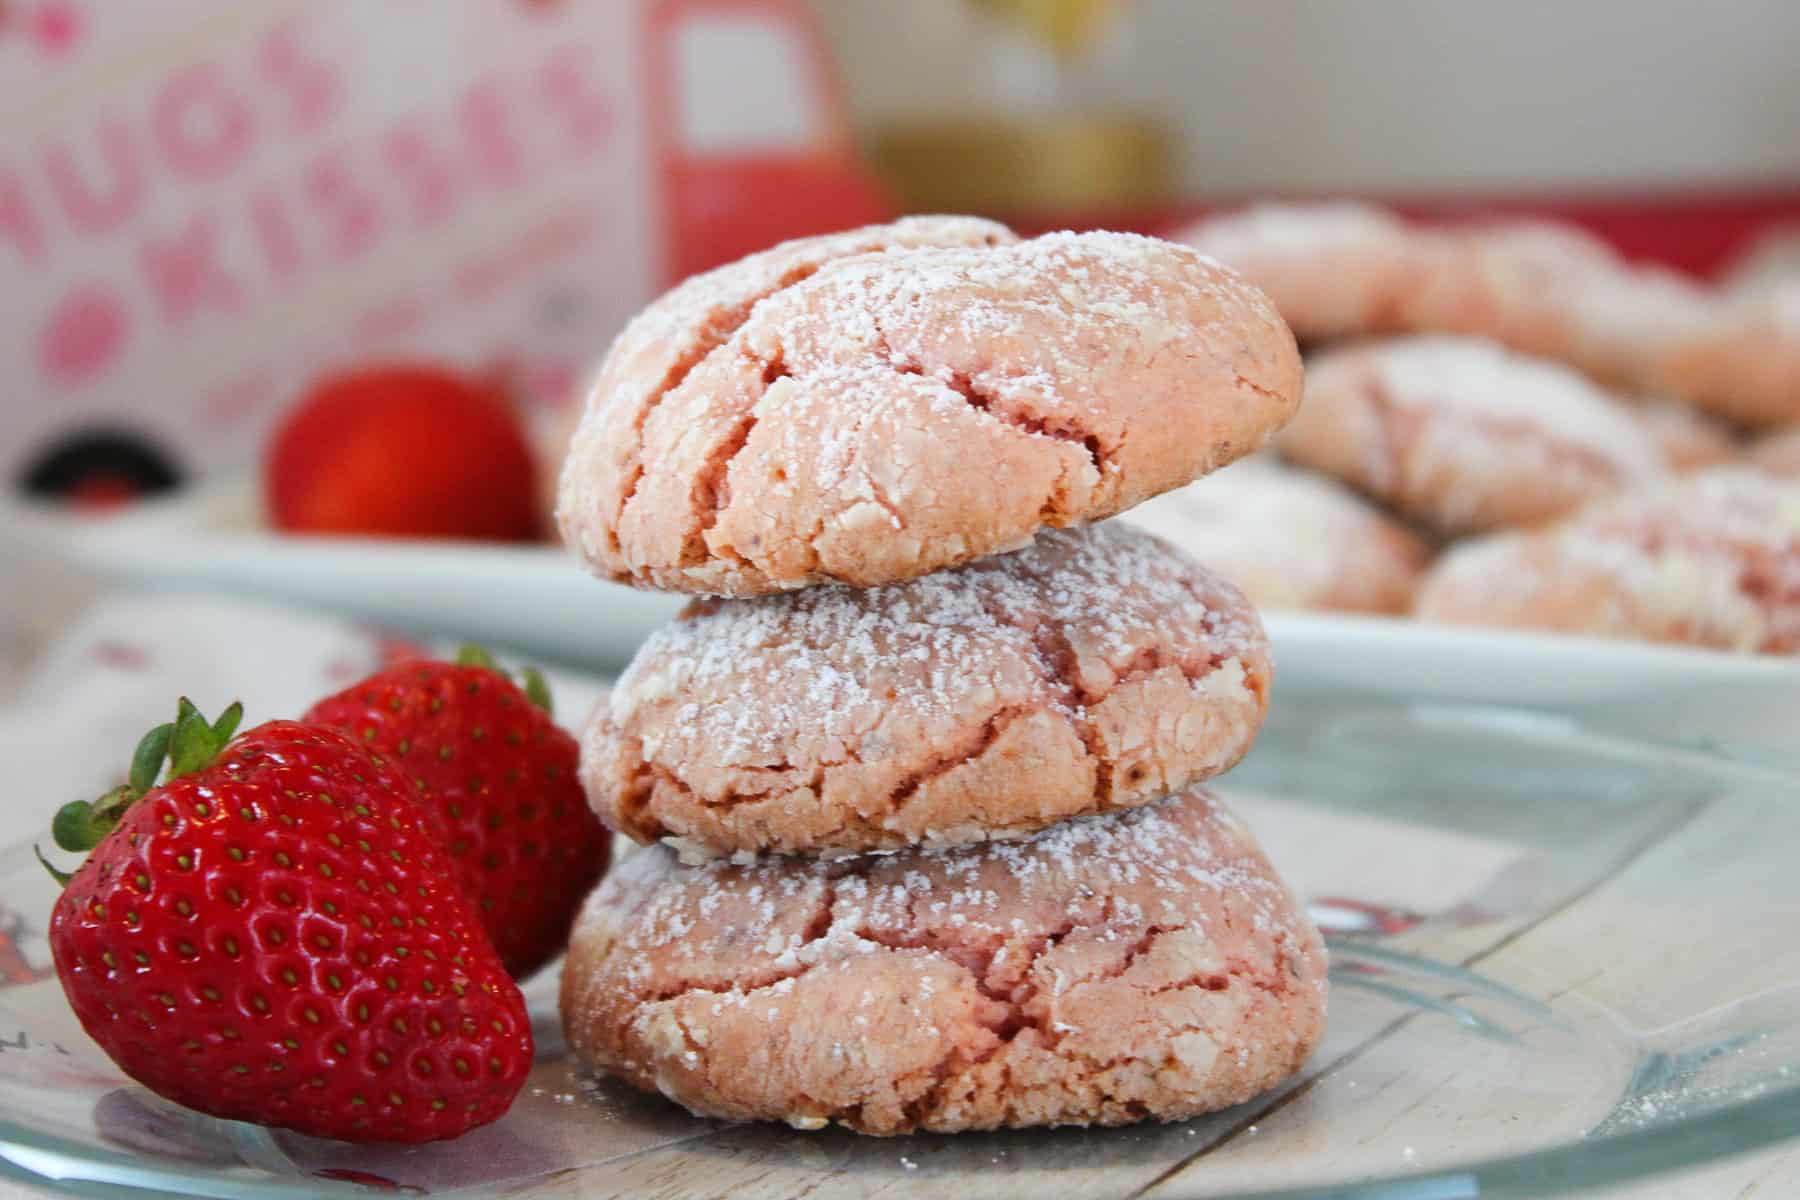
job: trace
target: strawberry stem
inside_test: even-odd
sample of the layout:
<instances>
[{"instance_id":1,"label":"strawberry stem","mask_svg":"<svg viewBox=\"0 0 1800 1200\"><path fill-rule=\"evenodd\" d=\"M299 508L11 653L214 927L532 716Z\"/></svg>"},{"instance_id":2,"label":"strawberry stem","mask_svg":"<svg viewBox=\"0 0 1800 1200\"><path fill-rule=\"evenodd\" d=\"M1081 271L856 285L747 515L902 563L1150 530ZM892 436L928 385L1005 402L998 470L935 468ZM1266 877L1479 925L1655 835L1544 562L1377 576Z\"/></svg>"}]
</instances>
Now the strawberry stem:
<instances>
[{"instance_id":1,"label":"strawberry stem","mask_svg":"<svg viewBox=\"0 0 1800 1200\"><path fill-rule=\"evenodd\" d=\"M465 643L460 646L455 660L458 665L484 668L503 675L505 674L491 654L486 648L474 643Z\"/></svg>"},{"instance_id":2,"label":"strawberry stem","mask_svg":"<svg viewBox=\"0 0 1800 1200\"><path fill-rule=\"evenodd\" d=\"M209 722L188 698L179 699L176 721L154 727L139 741L133 753L126 782L108 791L94 802L75 800L60 807L51 821L54 844L68 852L87 852L99 844L123 818L128 807L156 785L166 759L169 767L164 782L203 768L217 756L237 729L243 714L242 704L234 701L215 721ZM45 862L45 867L64 884L71 877Z\"/></svg>"},{"instance_id":3,"label":"strawberry stem","mask_svg":"<svg viewBox=\"0 0 1800 1200\"><path fill-rule=\"evenodd\" d=\"M461 666L481 668L492 671L511 682L511 674L498 664L490 652L483 646L473 643L464 643L459 648L454 662ZM553 714L553 703L547 683L541 673L536 668L526 667L521 672L523 691L531 703L547 714Z\"/></svg>"},{"instance_id":4,"label":"strawberry stem","mask_svg":"<svg viewBox=\"0 0 1800 1200\"><path fill-rule=\"evenodd\" d=\"M212 724L213 740L221 750L227 744L241 723L244 711L241 701L233 701Z\"/></svg>"},{"instance_id":5,"label":"strawberry stem","mask_svg":"<svg viewBox=\"0 0 1800 1200\"><path fill-rule=\"evenodd\" d=\"M178 701L178 714L168 743L169 769L166 779L174 779L191 773L209 764L226 745L242 717L242 704L235 702L224 711L216 722L209 722L186 696Z\"/></svg>"},{"instance_id":6,"label":"strawberry stem","mask_svg":"<svg viewBox=\"0 0 1800 1200\"><path fill-rule=\"evenodd\" d=\"M105 794L96 804L80 800L72 801L60 807L52 819L52 836L56 845L65 851L84 852L93 849L117 823L125 808L135 797L127 784Z\"/></svg>"},{"instance_id":7,"label":"strawberry stem","mask_svg":"<svg viewBox=\"0 0 1800 1200\"><path fill-rule=\"evenodd\" d=\"M34 845L33 849L38 861L60 886L66 886L73 877L71 873L63 871L51 864L38 846Z\"/></svg>"},{"instance_id":8,"label":"strawberry stem","mask_svg":"<svg viewBox=\"0 0 1800 1200\"><path fill-rule=\"evenodd\" d=\"M553 715L553 702L549 687L542 674L535 667L525 667L522 672L524 692L530 702L548 715Z\"/></svg>"},{"instance_id":9,"label":"strawberry stem","mask_svg":"<svg viewBox=\"0 0 1800 1200\"><path fill-rule=\"evenodd\" d=\"M134 752L128 778L132 791L140 795L154 785L163 761L167 755L174 728L173 723L164 723L148 731L140 741Z\"/></svg>"}]
</instances>

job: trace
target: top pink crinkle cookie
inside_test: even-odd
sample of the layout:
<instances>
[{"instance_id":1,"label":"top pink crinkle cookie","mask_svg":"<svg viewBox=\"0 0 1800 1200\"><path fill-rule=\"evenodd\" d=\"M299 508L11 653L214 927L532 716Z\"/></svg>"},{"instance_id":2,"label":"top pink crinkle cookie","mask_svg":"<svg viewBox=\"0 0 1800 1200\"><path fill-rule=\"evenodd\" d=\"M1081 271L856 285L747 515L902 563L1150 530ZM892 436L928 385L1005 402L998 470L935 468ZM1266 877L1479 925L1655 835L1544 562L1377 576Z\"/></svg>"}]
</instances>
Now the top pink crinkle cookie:
<instances>
[{"instance_id":1,"label":"top pink crinkle cookie","mask_svg":"<svg viewBox=\"0 0 1800 1200\"><path fill-rule=\"evenodd\" d=\"M780 246L688 281L652 305L618 337L593 387L561 475L557 517L566 543L598 574L641 585L706 594L755 596L829 581L864 587L904 581L1028 543L1036 531L1109 516L1253 451L1294 412L1302 375L1292 336L1263 295L1229 271L1187 247L1122 233L1055 234L1020 243L1004 226L967 218L918 218Z\"/></svg>"}]
</instances>

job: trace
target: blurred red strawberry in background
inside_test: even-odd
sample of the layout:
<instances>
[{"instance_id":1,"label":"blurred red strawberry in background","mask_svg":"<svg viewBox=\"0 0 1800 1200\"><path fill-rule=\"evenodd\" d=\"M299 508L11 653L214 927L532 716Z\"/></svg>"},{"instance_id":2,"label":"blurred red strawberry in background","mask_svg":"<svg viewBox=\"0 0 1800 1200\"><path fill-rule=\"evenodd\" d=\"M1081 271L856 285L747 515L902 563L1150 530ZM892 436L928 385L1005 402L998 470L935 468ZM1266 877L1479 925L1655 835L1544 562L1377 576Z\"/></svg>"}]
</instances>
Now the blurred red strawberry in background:
<instances>
[{"instance_id":1,"label":"blurred red strawberry in background","mask_svg":"<svg viewBox=\"0 0 1800 1200\"><path fill-rule=\"evenodd\" d=\"M528 540L539 533L534 460L524 427L504 392L492 384L435 366L399 364L364 369L322 380L307 393L275 431L265 465L265 493L271 521L283 531L401 537Z\"/></svg>"}]
</instances>

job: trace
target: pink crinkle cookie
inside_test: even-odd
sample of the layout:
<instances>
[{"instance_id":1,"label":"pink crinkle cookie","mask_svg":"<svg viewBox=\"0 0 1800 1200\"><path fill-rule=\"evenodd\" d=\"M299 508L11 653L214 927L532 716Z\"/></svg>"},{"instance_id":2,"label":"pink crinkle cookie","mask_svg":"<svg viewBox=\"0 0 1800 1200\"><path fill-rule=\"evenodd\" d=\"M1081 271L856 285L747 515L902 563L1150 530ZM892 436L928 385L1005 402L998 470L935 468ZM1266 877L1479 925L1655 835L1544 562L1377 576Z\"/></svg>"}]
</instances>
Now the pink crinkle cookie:
<instances>
[{"instance_id":1,"label":"pink crinkle cookie","mask_svg":"<svg viewBox=\"0 0 1800 1200\"><path fill-rule=\"evenodd\" d=\"M1460 624L1539 629L1776 654L1800 653L1800 483L1744 467L1720 467L1612 497L1545 531L1481 538L1453 548L1426 577L1416 610L1425 619Z\"/></svg>"},{"instance_id":2,"label":"pink crinkle cookie","mask_svg":"<svg viewBox=\"0 0 1800 1200\"><path fill-rule=\"evenodd\" d=\"M1629 409L1661 451L1666 464L1674 471L1687 471L1735 462L1740 456L1740 450L1729 426L1687 402L1664 397L1637 399Z\"/></svg>"},{"instance_id":3,"label":"pink crinkle cookie","mask_svg":"<svg viewBox=\"0 0 1800 1200\"><path fill-rule=\"evenodd\" d=\"M1432 554L1431 547L1411 530L1332 479L1257 454L1133 509L1119 520L1157 534L1243 589L1259 610L1298 609L1398 614L1410 610L1416 581Z\"/></svg>"},{"instance_id":4,"label":"pink crinkle cookie","mask_svg":"<svg viewBox=\"0 0 1800 1200\"><path fill-rule=\"evenodd\" d=\"M1298 338L1306 342L1404 331L1400 321L1404 305L1419 291L1439 259L1434 242L1380 208L1349 202L1266 204L1208 217L1170 235L1237 270L1265 292Z\"/></svg>"},{"instance_id":5,"label":"pink crinkle cookie","mask_svg":"<svg viewBox=\"0 0 1800 1200\"><path fill-rule=\"evenodd\" d=\"M1304 407L1278 441L1282 455L1302 465L1331 474L1416 522L1451 535L1541 524L1618 489L1656 477L1667 469L1662 451L1646 428L1622 403L1563 366L1514 354L1477 338L1421 337L1366 344L1321 354L1310 363Z\"/></svg>"},{"instance_id":6,"label":"pink crinkle cookie","mask_svg":"<svg viewBox=\"0 0 1800 1200\"><path fill-rule=\"evenodd\" d=\"M1606 385L1633 392L1676 396L1742 425L1764 427L1800 421L1800 288L1739 302L1674 271L1625 260L1605 242L1568 223L1515 219L1446 227L1411 224L1378 208L1343 203L1259 205L1204 220L1171 235L1226 263L1265 291L1302 341L1400 334L1448 334L1486 338L1522 353L1566 363Z\"/></svg>"},{"instance_id":7,"label":"pink crinkle cookie","mask_svg":"<svg viewBox=\"0 0 1800 1200\"><path fill-rule=\"evenodd\" d=\"M1750 461L1767 472L1778 475L1800 478L1800 425L1765 436L1751 447L1749 454Z\"/></svg>"},{"instance_id":8,"label":"pink crinkle cookie","mask_svg":"<svg viewBox=\"0 0 1800 1200\"><path fill-rule=\"evenodd\" d=\"M673 837L687 853L841 852L1018 837L1073 816L1139 804L1227 769L1247 751L1265 714L1270 670L1265 634L1240 591L1148 534L1110 522L1087 529L1047 532L1027 549L885 589L815 588L776 597L701 601L645 643L583 738L582 771L589 798L608 825L640 841Z\"/></svg>"},{"instance_id":9,"label":"pink crinkle cookie","mask_svg":"<svg viewBox=\"0 0 1800 1200\"><path fill-rule=\"evenodd\" d=\"M1293 1076L1321 1038L1327 963L1319 936L1241 822L1197 787L1138 809L1066 822L1025 841L824 861L786 857L685 866L665 846L633 852L592 895L576 922L562 979L562 1017L571 1048L588 1063L704 1115L818 1128L834 1122L870 1134L1183 1119L1245 1100Z\"/></svg>"},{"instance_id":10,"label":"pink crinkle cookie","mask_svg":"<svg viewBox=\"0 0 1800 1200\"><path fill-rule=\"evenodd\" d=\"M1439 230L1419 230L1416 236L1438 242L1437 265L1404 307L1401 323L1412 330L1477 336L1498 342L1517 352L1563 362L1610 386L1651 391L1656 357L1664 344L1702 326L1715 304L1714 294L1671 271L1626 262L1607 243L1574 226L1550 221L1510 220Z\"/></svg>"},{"instance_id":11,"label":"pink crinkle cookie","mask_svg":"<svg viewBox=\"0 0 1800 1200\"><path fill-rule=\"evenodd\" d=\"M1653 384L1674 394L1690 396L1697 402L1747 426L1766 429L1800 422L1800 282L1791 282L1763 297L1720 302L1701 326L1678 338L1667 339L1658 349Z\"/></svg>"},{"instance_id":12,"label":"pink crinkle cookie","mask_svg":"<svg viewBox=\"0 0 1800 1200\"><path fill-rule=\"evenodd\" d=\"M1259 291L1187 247L1122 233L1055 234L1019 243L1002 226L961 218L929 218L788 244L692 280L653 305L623 332L599 374L561 474L558 516L565 541L599 574L659 588L719 595L758 595L829 582L866 586L898 582L1026 544L1037 530L1105 517L1253 450L1292 413L1300 392L1300 365L1291 334Z\"/></svg>"}]
</instances>

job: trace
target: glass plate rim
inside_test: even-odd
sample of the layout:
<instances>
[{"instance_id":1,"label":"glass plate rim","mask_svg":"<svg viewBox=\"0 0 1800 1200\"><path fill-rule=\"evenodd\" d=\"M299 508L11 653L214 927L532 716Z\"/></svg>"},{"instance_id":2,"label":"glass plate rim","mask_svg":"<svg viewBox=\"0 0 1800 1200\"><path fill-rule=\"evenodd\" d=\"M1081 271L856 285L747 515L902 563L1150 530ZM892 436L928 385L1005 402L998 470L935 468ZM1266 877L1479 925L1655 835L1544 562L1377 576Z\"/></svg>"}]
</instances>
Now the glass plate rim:
<instances>
[{"instance_id":1,"label":"glass plate rim","mask_svg":"<svg viewBox=\"0 0 1800 1200\"><path fill-rule=\"evenodd\" d=\"M1457 1197L1540 1197L1623 1183L1672 1170L1698 1166L1800 1137L1800 1083L1678 1121L1560 1144L1520 1154L1496 1156L1356 1182L1323 1183L1231 1194L1238 1200L1321 1200L1326 1196L1354 1200L1450 1200ZM224 1180L218 1173L151 1164L141 1156L115 1151L99 1151L21 1126L0 1114L0 1159L35 1182L67 1194L82 1194L82 1185L138 1191L179 1189L186 1194L217 1197L360 1196L386 1193L374 1187L315 1177ZM1170 1198L1196 1194L1178 1183L1186 1162L1147 1186L1165 1185ZM69 1173L52 1175L29 1161L47 1156ZM453 1198L481 1193L463 1187L431 1194ZM268 1137L266 1129L245 1125L251 1137Z\"/></svg>"},{"instance_id":2,"label":"glass plate rim","mask_svg":"<svg viewBox=\"0 0 1800 1200\"><path fill-rule=\"evenodd\" d=\"M1470 1200L1509 1197L1527 1200L1624 1183L1678 1169L1695 1167L1800 1138L1800 1082L1685 1118L1511 1154L1494 1155L1352 1182L1314 1183L1230 1194L1237 1200ZM18 1124L0 1110L0 1170L66 1195L184 1194L215 1197L370 1196L378 1189L344 1181L308 1176L225 1180L218 1172L161 1164L128 1152L100 1150ZM1402 707L1473 724L1523 717L1543 736L1556 740L1577 739L1599 755L1647 754L1741 782L1795 783L1800 771L1734 761L1689 748L1591 727L1566 717L1551 718L1507 705L1473 705L1426 701ZM1194 1160L1188 1158L1146 1185L1171 1198L1200 1195L1180 1180ZM0 848L0 869L17 857L32 858L33 843L26 839ZM269 1130L245 1123L226 1122L251 1140L273 1138ZM481 1189L460 1188L431 1193L449 1198L481 1195ZM659 1149L655 1147L613 1161L624 1161ZM42 1170L27 1163L49 1156Z\"/></svg>"}]
</instances>

